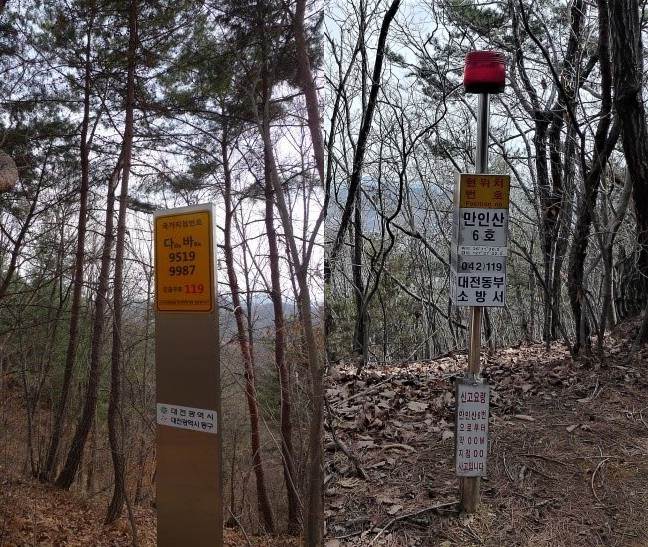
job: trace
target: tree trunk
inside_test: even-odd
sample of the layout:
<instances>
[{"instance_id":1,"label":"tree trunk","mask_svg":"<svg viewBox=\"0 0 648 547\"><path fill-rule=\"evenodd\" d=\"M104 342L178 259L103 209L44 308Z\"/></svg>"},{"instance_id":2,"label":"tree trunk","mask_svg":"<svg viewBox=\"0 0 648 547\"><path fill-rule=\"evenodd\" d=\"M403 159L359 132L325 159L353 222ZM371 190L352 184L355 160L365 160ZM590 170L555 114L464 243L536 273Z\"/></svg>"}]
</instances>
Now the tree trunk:
<instances>
[{"instance_id":1,"label":"tree trunk","mask_svg":"<svg viewBox=\"0 0 648 547\"><path fill-rule=\"evenodd\" d=\"M643 75L643 49L641 35L642 18L638 0L617 0L610 4L612 45L614 65L615 104L621 126L622 144L628 170L633 182L632 194L635 212L637 231L639 283L638 292L643 298L644 303L648 301L648 223L648 132L642 94Z\"/></svg>"},{"instance_id":2,"label":"tree trunk","mask_svg":"<svg viewBox=\"0 0 648 547\"><path fill-rule=\"evenodd\" d=\"M311 385L311 417L309 429L309 439L308 490L306 506L304 532L304 543L310 547L320 547L323 542L323 378L324 370L322 360L323 347L317 341L312 318L313 313L308 280L308 261L302 262L295 236L289 210L277 171L269 127L260 122L265 157L269 158L270 174L276 201L299 290L297 297L299 311L307 353L309 373ZM269 103L266 103L264 117L269 118Z\"/></svg>"},{"instance_id":3,"label":"tree trunk","mask_svg":"<svg viewBox=\"0 0 648 547\"><path fill-rule=\"evenodd\" d=\"M560 325L561 268L567 246L568 230L571 226L570 189L568 185L573 178L573 168L571 163L574 153L572 138L574 120L570 123L564 143L564 156L562 152L561 136L568 109L572 111L576 91L580 85L580 71L574 66L577 61L586 7L582 0L576 0L570 10L570 36L561 69L561 81L554 81L555 90L568 89L566 93L560 92L556 101L551 105L542 106L540 98L529 77L525 68L518 9L511 4L513 32L516 47L515 60L527 97L519 93L521 102L528 113L534 118L535 132L533 141L536 152L535 162L538 194L538 208L540 220L541 249L543 254L543 274L544 296L543 319L543 339L548 349ZM520 10L523 25L528 34L536 41L524 11Z\"/></svg>"},{"instance_id":4,"label":"tree trunk","mask_svg":"<svg viewBox=\"0 0 648 547\"><path fill-rule=\"evenodd\" d=\"M269 158L264 158L265 184L265 220L269 249L269 261L271 276L271 289L270 293L273 306L275 334L274 348L275 352L275 360L280 382L280 413L283 469L287 494L288 510L288 529L290 533L297 533L300 527L299 518L299 503L292 434L291 407L291 376L288 363L285 358L286 337L285 332L285 324L280 277L279 255L277 237L274 221L274 210L273 193L270 171Z\"/></svg>"},{"instance_id":5,"label":"tree trunk","mask_svg":"<svg viewBox=\"0 0 648 547\"><path fill-rule=\"evenodd\" d=\"M58 487L67 489L72 485L79 467L82 461L85 444L93 423L97 404L98 390L101 374L101 359L103 351L106 303L108 291L110 270L110 261L114 238L114 217L115 191L119 176L121 161L121 156L117 165L113 171L108 182L108 191L103 246L95 305L91 344L91 352L83 410L67 455L66 461L56 481Z\"/></svg>"},{"instance_id":6,"label":"tree trunk","mask_svg":"<svg viewBox=\"0 0 648 547\"><path fill-rule=\"evenodd\" d=\"M90 145L88 137L90 121L90 105L92 81L91 68L91 50L94 15L94 10L90 13L86 32L83 117L81 125L80 146L81 178L79 201L79 209L77 243L75 255L75 266L73 280L73 291L70 316L69 334L63 381L61 392L57 405L51 437L44 469L41 475L41 480L50 481L55 471L57 456L62 435L69 394L77 352L81 299L84 279L85 241L86 232L89 182L89 161Z\"/></svg>"},{"instance_id":7,"label":"tree trunk","mask_svg":"<svg viewBox=\"0 0 648 547\"><path fill-rule=\"evenodd\" d=\"M0 301L4 298L13 278L13 276L18 266L18 261L20 257L24 242L35 216L44 176L46 172L46 165L49 155L49 151L46 155L38 184L36 188L27 214L20 230L14 242L11 252L9 262L3 278L0 284Z\"/></svg>"},{"instance_id":8,"label":"tree trunk","mask_svg":"<svg viewBox=\"0 0 648 547\"><path fill-rule=\"evenodd\" d=\"M86 488L86 495L91 496L93 495L95 486L95 477L97 445L97 428L96 417L93 422L90 434L90 452L87 465Z\"/></svg>"},{"instance_id":9,"label":"tree trunk","mask_svg":"<svg viewBox=\"0 0 648 547\"><path fill-rule=\"evenodd\" d=\"M229 166L228 129L225 121L221 143L222 159L225 183L224 198L225 203L224 250L225 259L240 348L244 364L245 392L250 419L251 448L253 465L256 481L258 510L266 532L274 533L274 524L272 512L266 487L260 441L259 420L259 410L256 392L255 374L240 296L234 262L231 238L233 214L231 171Z\"/></svg>"},{"instance_id":10,"label":"tree trunk","mask_svg":"<svg viewBox=\"0 0 648 547\"><path fill-rule=\"evenodd\" d=\"M377 45L370 92L366 110L362 120L353 161L353 166L348 188L348 193L341 219L328 259L329 263L334 263L346 234L354 207L354 202L359 192L367 143L371 128L381 82L382 68L386 47L386 43L390 26L400 6L400 0L392 0L389 8L386 12L382 22ZM298 4L306 1L299 0Z\"/></svg>"},{"instance_id":11,"label":"tree trunk","mask_svg":"<svg viewBox=\"0 0 648 547\"><path fill-rule=\"evenodd\" d=\"M109 439L114 475L113 495L106 514L105 523L110 524L120 517L126 497L125 484L125 468L121 430L121 372L123 293L123 277L127 210L128 206L128 189L131 164L134 126L135 75L138 40L137 22L138 0L131 0L129 12L129 32L126 110L123 152L123 172L120 191L115 256L113 311L114 315L112 336L110 397L109 398L108 419Z\"/></svg>"},{"instance_id":12,"label":"tree trunk","mask_svg":"<svg viewBox=\"0 0 648 547\"><path fill-rule=\"evenodd\" d=\"M304 542L309 547L320 547L323 543L324 522L323 491L323 377L324 369L322 359L323 348L317 341L312 320L312 309L308 281L308 266L310 259L310 251L306 253L304 260L300 260L289 211L277 171L268 127L262 130L264 153L269 160L271 180L289 251L295 271L299 288L298 305L307 352L309 373L311 384L311 399L312 411L309 432L308 488L304 530ZM294 21L297 62L305 94L308 113L309 127L320 183L324 185L324 150L316 88L309 61L304 32L304 23L306 0L297 0L296 11ZM389 11L389 23L393 17L401 0L393 0L393 4ZM317 234L325 216L321 214L313 229L313 234ZM330 277L330 267L325 259L324 270L325 283ZM267 102L264 109L264 118L269 118ZM381 67L382 57L381 53L379 65Z\"/></svg>"},{"instance_id":13,"label":"tree trunk","mask_svg":"<svg viewBox=\"0 0 648 547\"><path fill-rule=\"evenodd\" d=\"M297 0L293 24L296 47L296 62L299 73L299 83L305 96L308 116L308 125L311 138L316 165L320 181L324 181L324 149L321 125L321 115L317 93L317 88L312 73L306 40L304 24L306 5L306 0Z\"/></svg>"},{"instance_id":14,"label":"tree trunk","mask_svg":"<svg viewBox=\"0 0 648 547\"><path fill-rule=\"evenodd\" d=\"M602 283L602 303L599 322L600 327L599 342L599 351L603 350L603 339L607 326L614 327L617 321L615 310L613 303L614 283L613 251L615 239L626 213L632 189L632 180L627 169L624 184L619 204L616 208L612 207L615 217L608 221L608 205L605 201L602 205L602 212L601 217L604 223L600 230L604 230L601 236L601 252L604 269Z\"/></svg>"},{"instance_id":15,"label":"tree trunk","mask_svg":"<svg viewBox=\"0 0 648 547\"><path fill-rule=\"evenodd\" d=\"M356 320L353 339L353 353L357 356L359 369L366 364L367 348L367 314L365 308L365 290L362 273L363 251L363 235L361 201L361 190L356 197L353 231L354 238L352 262L352 271L354 296L356 311Z\"/></svg>"},{"instance_id":16,"label":"tree trunk","mask_svg":"<svg viewBox=\"0 0 648 547\"><path fill-rule=\"evenodd\" d=\"M560 204L560 212L556 234L556 239L552 272L552 302L550 328L550 340L557 340L562 319L560 311L562 302L562 266L567 255L570 233L572 228L574 183L575 175L575 133L573 127L570 123L567 129L565 139L563 167L560 188L557 193Z\"/></svg>"},{"instance_id":17,"label":"tree trunk","mask_svg":"<svg viewBox=\"0 0 648 547\"><path fill-rule=\"evenodd\" d=\"M607 0L598 0L599 32L598 49L601 74L601 99L600 118L594 138L594 153L591 165L584 175L584 188L579 204L571 251L569 255L568 284L569 295L576 329L576 339L573 350L576 354L583 345L590 346L589 335L590 331L586 308L586 291L584 275L584 264L587 252L589 235L596 203L603 168L613 150L619 135L619 126L616 122L610 128L611 120L612 100L611 96L612 80L609 46L609 29Z\"/></svg>"},{"instance_id":18,"label":"tree trunk","mask_svg":"<svg viewBox=\"0 0 648 547\"><path fill-rule=\"evenodd\" d=\"M54 325L49 335L44 358L45 362L43 367L32 409L32 413L36 413L46 380L51 369L54 358L53 348L55 347L58 336L60 323L60 319L64 311L66 300L62 286L63 280L65 245L65 224L60 222L58 232L58 247L57 251L55 273L49 300L50 304L50 309L54 311L50 323ZM33 476L37 479L41 474L44 463L42 460L43 456L40 443L38 449L38 459L37 470Z\"/></svg>"}]
</instances>

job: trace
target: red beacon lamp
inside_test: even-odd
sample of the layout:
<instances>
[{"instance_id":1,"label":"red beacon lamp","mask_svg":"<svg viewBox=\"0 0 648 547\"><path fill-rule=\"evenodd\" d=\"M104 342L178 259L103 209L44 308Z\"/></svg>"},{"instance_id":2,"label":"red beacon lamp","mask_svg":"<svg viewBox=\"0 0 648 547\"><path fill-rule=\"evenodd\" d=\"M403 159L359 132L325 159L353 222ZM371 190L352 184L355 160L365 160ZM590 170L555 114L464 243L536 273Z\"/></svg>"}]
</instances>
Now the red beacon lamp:
<instances>
[{"instance_id":1,"label":"red beacon lamp","mask_svg":"<svg viewBox=\"0 0 648 547\"><path fill-rule=\"evenodd\" d=\"M505 59L503 54L495 51L471 51L465 56L464 79L463 81L465 92L472 94L480 94L484 93L495 94L503 92L505 87Z\"/></svg>"}]
</instances>

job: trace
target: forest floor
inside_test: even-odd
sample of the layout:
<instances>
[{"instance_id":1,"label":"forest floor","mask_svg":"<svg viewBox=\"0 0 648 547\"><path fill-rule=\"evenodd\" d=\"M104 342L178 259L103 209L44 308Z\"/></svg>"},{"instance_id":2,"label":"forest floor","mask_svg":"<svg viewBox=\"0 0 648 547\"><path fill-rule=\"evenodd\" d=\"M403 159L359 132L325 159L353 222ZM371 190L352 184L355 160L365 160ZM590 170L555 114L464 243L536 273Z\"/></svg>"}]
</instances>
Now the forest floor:
<instances>
[{"instance_id":1,"label":"forest floor","mask_svg":"<svg viewBox=\"0 0 648 547\"><path fill-rule=\"evenodd\" d=\"M326 442L326 512L328 547L349 546L598 546L648 546L648 347L633 355L629 350L636 325L628 323L607 337L603 354L573 360L564 346L554 343L548 353L542 344L500 350L481 359L491 390L490 445L487 476L481 482L481 504L477 513L469 515L459 511L459 480L454 474L454 391L452 378L466 369L466 355L458 355L423 363L406 363L365 370L358 378L352 366L337 366L328 380L327 399L332 414L336 441L328 427Z\"/></svg>"},{"instance_id":2,"label":"forest floor","mask_svg":"<svg viewBox=\"0 0 648 547\"><path fill-rule=\"evenodd\" d=\"M85 499L77 494L16 477L8 478L5 470L0 468L0 533L0 547L52 546L81 547L103 547L132 546L129 520L124 516L112 525L106 526L102 524L107 503ZM248 539L242 533L232 530L224 530L224 543L226 547L238 547L248 545L256 547L270 547L299 546L299 541L295 538L253 536ZM133 508L140 547L152 547L156 545L156 515L154 509L137 506Z\"/></svg>"},{"instance_id":3,"label":"forest floor","mask_svg":"<svg viewBox=\"0 0 648 547\"><path fill-rule=\"evenodd\" d=\"M337 366L330 377L326 396L334 421L337 443L328 431L326 439L326 493L327 547L358 546L597 546L648 546L648 347L633 355L629 348L636 325L627 324L607 337L604 353L573 361L564 347L555 343L548 353L541 344L504 349L483 357L483 364L491 389L490 449L488 475L482 482L482 505L474 516L458 512L458 481L453 472L454 396L452 378L465 369L466 355L457 355L424 363L405 363L366 370L357 378L351 366ZM28 546L131 546L129 523L125 516L112 526L102 525L106 502L39 484L0 466L0 547ZM141 547L155 545L155 509L137 506L133 509ZM274 547L300 544L296 538L251 537L251 545ZM226 546L249 545L245 536L233 530L225 531ZM355 463L341 450L342 446L358 459Z\"/></svg>"},{"instance_id":4,"label":"forest floor","mask_svg":"<svg viewBox=\"0 0 648 547\"><path fill-rule=\"evenodd\" d=\"M112 491L112 481L89 494L78 484L69 492L42 483L30 477L26 471L24 413L20 385L5 381L0 376L0 437L0 547L129 547L133 545L130 522L125 507L122 517L112 525L102 525ZM301 542L295 537L254 535L248 531L247 535L239 529L224 529L224 546L229 547L297 547ZM154 547L156 543L156 512L150 501L132 506L139 547ZM112 470L109 459L103 459L97 467L106 466L108 471L96 469L96 475L110 474ZM100 445L101 456L106 458L107 448ZM130 484L130 491L134 492L134 484ZM277 514L277 521L284 520ZM85 482L85 477L78 482Z\"/></svg>"}]
</instances>

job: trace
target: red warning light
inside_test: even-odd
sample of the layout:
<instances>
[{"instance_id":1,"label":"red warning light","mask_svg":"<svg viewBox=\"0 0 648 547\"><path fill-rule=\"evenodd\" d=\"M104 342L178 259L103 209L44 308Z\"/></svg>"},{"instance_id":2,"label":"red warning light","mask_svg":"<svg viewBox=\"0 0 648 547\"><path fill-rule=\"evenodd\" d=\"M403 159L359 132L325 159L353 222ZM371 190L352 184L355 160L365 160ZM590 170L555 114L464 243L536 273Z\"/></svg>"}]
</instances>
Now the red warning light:
<instances>
[{"instance_id":1,"label":"red warning light","mask_svg":"<svg viewBox=\"0 0 648 547\"><path fill-rule=\"evenodd\" d=\"M500 93L504 91L505 85L505 59L502 53L491 51L472 51L467 54L465 59L464 78L464 87L466 93Z\"/></svg>"}]
</instances>

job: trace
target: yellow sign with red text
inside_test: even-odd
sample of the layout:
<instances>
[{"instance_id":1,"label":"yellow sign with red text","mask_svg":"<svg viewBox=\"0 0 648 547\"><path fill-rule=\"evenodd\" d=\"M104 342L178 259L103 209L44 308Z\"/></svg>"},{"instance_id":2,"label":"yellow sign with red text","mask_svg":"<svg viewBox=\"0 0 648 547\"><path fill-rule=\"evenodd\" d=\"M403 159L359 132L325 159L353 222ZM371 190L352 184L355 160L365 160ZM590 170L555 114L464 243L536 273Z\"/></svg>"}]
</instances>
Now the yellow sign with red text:
<instances>
[{"instance_id":1,"label":"yellow sign with red text","mask_svg":"<svg viewBox=\"0 0 648 547\"><path fill-rule=\"evenodd\" d=\"M159 312L211 312L214 306L213 279L212 219L209 211L194 211L164 216L156 216L155 221L155 261L156 307Z\"/></svg>"},{"instance_id":2,"label":"yellow sign with red text","mask_svg":"<svg viewBox=\"0 0 648 547\"><path fill-rule=\"evenodd\" d=\"M460 174L460 199L459 208L477 208L508 209L509 205L510 175L483 174Z\"/></svg>"}]
</instances>

